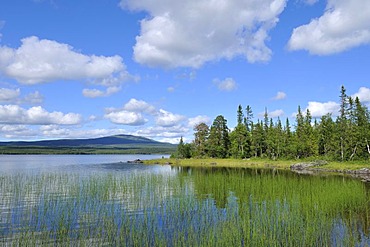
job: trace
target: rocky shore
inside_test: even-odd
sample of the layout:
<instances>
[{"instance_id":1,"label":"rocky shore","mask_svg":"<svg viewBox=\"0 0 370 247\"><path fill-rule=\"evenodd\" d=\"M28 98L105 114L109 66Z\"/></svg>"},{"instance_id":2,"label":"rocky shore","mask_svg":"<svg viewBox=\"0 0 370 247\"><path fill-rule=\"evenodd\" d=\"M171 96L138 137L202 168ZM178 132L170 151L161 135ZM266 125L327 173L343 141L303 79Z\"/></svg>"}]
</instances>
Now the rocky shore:
<instances>
[{"instance_id":1,"label":"rocky shore","mask_svg":"<svg viewBox=\"0 0 370 247\"><path fill-rule=\"evenodd\" d=\"M319 167L327 164L327 162L325 161L313 161L315 162L300 163L294 164L290 166L290 170L297 173L304 174L312 174L322 172L331 172L343 174L346 174L353 177L360 179L364 182L370 182L370 169L368 168L363 168L356 170L334 170L321 168Z\"/></svg>"}]
</instances>

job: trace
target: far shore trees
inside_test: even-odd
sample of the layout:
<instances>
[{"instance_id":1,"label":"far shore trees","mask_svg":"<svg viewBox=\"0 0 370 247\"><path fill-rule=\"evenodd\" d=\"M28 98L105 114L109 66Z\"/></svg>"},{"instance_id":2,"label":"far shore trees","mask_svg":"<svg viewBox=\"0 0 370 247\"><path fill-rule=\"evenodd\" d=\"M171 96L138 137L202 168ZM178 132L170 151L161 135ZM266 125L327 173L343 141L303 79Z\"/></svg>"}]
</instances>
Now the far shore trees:
<instances>
[{"instance_id":1,"label":"far shore trees","mask_svg":"<svg viewBox=\"0 0 370 247\"><path fill-rule=\"evenodd\" d=\"M178 158L187 158L191 157L200 158L225 158L229 157L238 158L263 157L273 159L287 159L316 158L341 161L370 160L370 113L368 107L360 102L358 96L354 99L346 95L346 89L342 85L340 93L340 110L337 118L333 119L331 114L324 115L319 119L313 119L308 108L304 113L299 105L298 107L295 124L292 128L287 117L284 123L278 117L275 122L269 117L266 109L262 120L252 121L253 115L251 106L247 105L244 112L241 104L237 109L237 124L231 132L227 125L227 120L221 115L217 116L210 127L203 122L194 127L194 141L186 145L181 138L178 150Z\"/></svg>"}]
</instances>

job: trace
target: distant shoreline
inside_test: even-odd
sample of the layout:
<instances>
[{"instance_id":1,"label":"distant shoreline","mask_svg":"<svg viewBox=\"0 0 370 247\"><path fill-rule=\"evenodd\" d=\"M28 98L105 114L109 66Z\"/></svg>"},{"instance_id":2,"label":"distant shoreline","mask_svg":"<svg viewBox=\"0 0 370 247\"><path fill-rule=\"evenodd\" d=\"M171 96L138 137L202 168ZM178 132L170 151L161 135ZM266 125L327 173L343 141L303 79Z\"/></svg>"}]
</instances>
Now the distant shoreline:
<instances>
[{"instance_id":1,"label":"distant shoreline","mask_svg":"<svg viewBox=\"0 0 370 247\"><path fill-rule=\"evenodd\" d=\"M358 178L365 182L370 182L370 164L363 161L355 162L356 161L346 162L326 162L317 166L313 165L301 170L294 169L294 165L315 163L317 161L303 160L272 160L259 158L245 159L214 159L210 158L198 159L184 159L166 158L164 159L144 160L144 164L152 165L153 164L170 165L183 167L228 168L246 168L269 169L290 170L294 172L305 174L323 174L344 175Z\"/></svg>"},{"instance_id":2,"label":"distant shoreline","mask_svg":"<svg viewBox=\"0 0 370 247\"><path fill-rule=\"evenodd\" d=\"M102 148L88 147L15 147L4 146L0 148L0 154L5 155L57 155L62 154L69 155L86 155L107 154L111 155L118 154L116 155L125 154L170 154L174 152L173 148L147 147L136 147L118 148L100 147Z\"/></svg>"}]
</instances>

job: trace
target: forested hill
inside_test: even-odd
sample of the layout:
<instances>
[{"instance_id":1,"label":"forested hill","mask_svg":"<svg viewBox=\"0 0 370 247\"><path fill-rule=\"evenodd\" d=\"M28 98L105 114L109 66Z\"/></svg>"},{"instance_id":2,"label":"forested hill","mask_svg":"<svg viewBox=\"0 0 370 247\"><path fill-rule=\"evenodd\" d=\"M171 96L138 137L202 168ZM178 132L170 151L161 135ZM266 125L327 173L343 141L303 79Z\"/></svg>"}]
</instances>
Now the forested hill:
<instances>
[{"instance_id":1,"label":"forested hill","mask_svg":"<svg viewBox=\"0 0 370 247\"><path fill-rule=\"evenodd\" d=\"M3 153L19 154L24 153L172 153L176 146L172 144L155 141L151 139L143 137L130 135L115 135L106 137L83 139L64 139L52 140L30 141L22 141L0 142L0 150Z\"/></svg>"}]
</instances>

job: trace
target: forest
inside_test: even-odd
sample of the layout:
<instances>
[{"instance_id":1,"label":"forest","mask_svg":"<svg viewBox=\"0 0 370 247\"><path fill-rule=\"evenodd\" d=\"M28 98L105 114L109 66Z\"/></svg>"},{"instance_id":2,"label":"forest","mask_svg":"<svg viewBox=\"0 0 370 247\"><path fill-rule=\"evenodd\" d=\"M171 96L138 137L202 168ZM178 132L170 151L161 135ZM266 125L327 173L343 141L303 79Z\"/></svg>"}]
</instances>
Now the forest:
<instances>
[{"instance_id":1,"label":"forest","mask_svg":"<svg viewBox=\"0 0 370 247\"><path fill-rule=\"evenodd\" d=\"M290 124L288 117L283 123L278 117L276 121L269 117L266 109L263 119L253 123L253 111L249 105L244 109L240 104L237 109L237 125L232 131L228 128L226 119L221 115L215 118L211 126L201 123L194 127L194 140L190 143L184 143L181 137L175 156L179 158L238 158L242 159L254 157L269 158L273 160L282 159L294 159L317 158L333 161L345 161L370 160L370 113L368 107L359 101L359 97L353 98L346 94L346 88L342 86L340 92L339 100L340 106L338 116L334 118L331 114L324 115L319 119L313 119L309 110L302 112L301 107L298 106L295 122Z\"/></svg>"}]
</instances>

